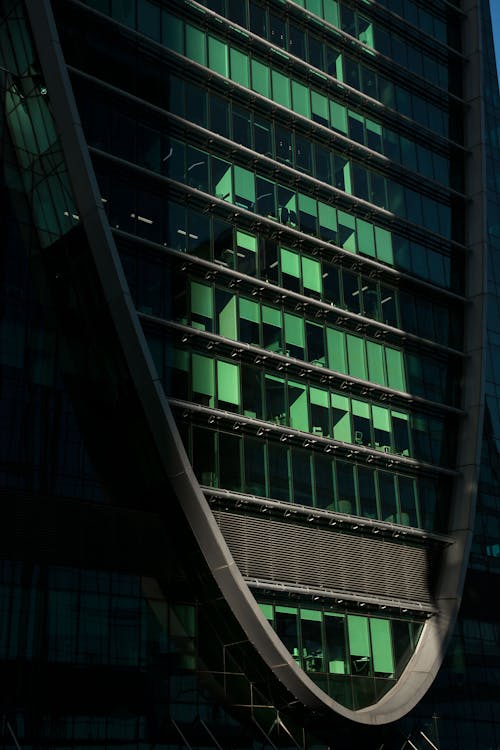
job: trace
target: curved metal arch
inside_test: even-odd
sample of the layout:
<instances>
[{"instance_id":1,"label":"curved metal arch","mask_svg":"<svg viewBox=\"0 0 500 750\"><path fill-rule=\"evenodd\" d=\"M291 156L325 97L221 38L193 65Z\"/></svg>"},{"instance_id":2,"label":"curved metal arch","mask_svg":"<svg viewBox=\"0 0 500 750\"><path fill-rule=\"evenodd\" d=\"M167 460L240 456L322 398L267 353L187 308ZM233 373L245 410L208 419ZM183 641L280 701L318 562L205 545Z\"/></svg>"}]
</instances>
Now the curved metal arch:
<instances>
[{"instance_id":1,"label":"curved metal arch","mask_svg":"<svg viewBox=\"0 0 500 750\"><path fill-rule=\"evenodd\" d=\"M48 84L51 101L78 207L120 345L126 360L150 430L158 447L165 474L174 488L194 536L220 589L250 641L274 674L304 705L314 709L328 709L349 720L367 725L384 724L401 718L419 701L431 684L441 664L446 644L458 610L472 536L484 398L483 384L485 327L485 266L486 248L484 212L484 188L480 187L471 204L469 222L474 229L470 237L469 311L465 345L468 362L464 390L464 409L467 414L460 431L458 468L462 474L454 485L449 533L455 541L444 553L444 562L436 589L439 615L427 621L415 651L397 684L375 704L354 712L330 698L301 670L264 617L235 563L194 475L157 375L125 280L114 241L101 204L97 185L65 65L49 0L37 0L26 5L44 77ZM484 164L481 140L482 112L481 96L474 98L480 78L479 8L476 0L469 0L467 28L472 55L466 85L471 105L469 116L481 125L469 131L477 133L476 141L469 144L478 163Z\"/></svg>"}]
</instances>

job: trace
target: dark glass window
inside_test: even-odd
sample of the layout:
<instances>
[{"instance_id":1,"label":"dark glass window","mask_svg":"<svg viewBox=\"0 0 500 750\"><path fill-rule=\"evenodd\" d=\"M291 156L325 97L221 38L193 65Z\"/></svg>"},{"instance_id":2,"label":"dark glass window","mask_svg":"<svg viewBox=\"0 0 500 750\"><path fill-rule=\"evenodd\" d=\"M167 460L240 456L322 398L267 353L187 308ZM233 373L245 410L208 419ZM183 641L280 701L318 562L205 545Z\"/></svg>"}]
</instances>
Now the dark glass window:
<instances>
[{"instance_id":1,"label":"dark glass window","mask_svg":"<svg viewBox=\"0 0 500 750\"><path fill-rule=\"evenodd\" d=\"M232 112L233 132L233 140L238 143L249 148L252 148L251 125L251 115L250 111L239 107L233 106Z\"/></svg>"},{"instance_id":2,"label":"dark glass window","mask_svg":"<svg viewBox=\"0 0 500 750\"><path fill-rule=\"evenodd\" d=\"M245 467L245 478L244 491L258 496L266 496L266 480L265 457L265 447L264 442L260 439L244 436L244 443Z\"/></svg>"},{"instance_id":3,"label":"dark glass window","mask_svg":"<svg viewBox=\"0 0 500 750\"><path fill-rule=\"evenodd\" d=\"M290 52L301 59L305 59L306 56L305 51L305 34L302 30L297 27L291 22L289 25L289 40L290 38L289 46Z\"/></svg>"},{"instance_id":4,"label":"dark glass window","mask_svg":"<svg viewBox=\"0 0 500 750\"><path fill-rule=\"evenodd\" d=\"M229 127L229 109L228 102L215 94L210 94L210 129L216 133L224 137L229 138L230 134Z\"/></svg>"},{"instance_id":5,"label":"dark glass window","mask_svg":"<svg viewBox=\"0 0 500 750\"><path fill-rule=\"evenodd\" d=\"M290 490L289 483L290 473L288 459L288 449L280 443L268 443L269 473L270 497L280 500L290 501Z\"/></svg>"},{"instance_id":6,"label":"dark glass window","mask_svg":"<svg viewBox=\"0 0 500 750\"><path fill-rule=\"evenodd\" d=\"M219 486L228 490L241 491L242 487L241 478L241 453L242 441L241 437L223 433L219 433Z\"/></svg>"},{"instance_id":7,"label":"dark glass window","mask_svg":"<svg viewBox=\"0 0 500 750\"><path fill-rule=\"evenodd\" d=\"M273 130L271 122L266 119L259 116L255 115L254 120L254 139L255 149L258 153L273 157Z\"/></svg>"},{"instance_id":8,"label":"dark glass window","mask_svg":"<svg viewBox=\"0 0 500 750\"><path fill-rule=\"evenodd\" d=\"M286 24L284 19L275 15L270 13L269 21L270 31L270 41L274 44L284 49L287 49L286 28Z\"/></svg>"},{"instance_id":9,"label":"dark glass window","mask_svg":"<svg viewBox=\"0 0 500 750\"><path fill-rule=\"evenodd\" d=\"M354 474L354 465L339 461L336 464L338 500L338 511L345 513L356 513L356 496Z\"/></svg>"},{"instance_id":10,"label":"dark glass window","mask_svg":"<svg viewBox=\"0 0 500 750\"><path fill-rule=\"evenodd\" d=\"M186 82L185 84L186 90L186 118L190 121L203 127L207 127L207 92L197 86Z\"/></svg>"},{"instance_id":11,"label":"dark glass window","mask_svg":"<svg viewBox=\"0 0 500 750\"><path fill-rule=\"evenodd\" d=\"M311 457L310 453L297 448L292 448L292 455L293 485L293 492L294 502L298 504L312 505L312 487L311 464Z\"/></svg>"}]
</instances>

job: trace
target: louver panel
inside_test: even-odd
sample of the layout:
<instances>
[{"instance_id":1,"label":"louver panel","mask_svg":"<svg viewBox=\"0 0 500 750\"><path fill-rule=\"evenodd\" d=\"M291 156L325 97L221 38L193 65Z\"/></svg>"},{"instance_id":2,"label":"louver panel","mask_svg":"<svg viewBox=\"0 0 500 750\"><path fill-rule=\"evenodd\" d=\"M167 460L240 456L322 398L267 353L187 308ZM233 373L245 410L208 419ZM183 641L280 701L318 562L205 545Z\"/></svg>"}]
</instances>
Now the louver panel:
<instances>
[{"instance_id":1,"label":"louver panel","mask_svg":"<svg viewBox=\"0 0 500 750\"><path fill-rule=\"evenodd\" d=\"M423 547L384 539L375 539L328 529L319 529L297 524L220 512L214 514L234 558L244 576L289 584L384 597L431 603L428 579L430 550Z\"/></svg>"}]
</instances>

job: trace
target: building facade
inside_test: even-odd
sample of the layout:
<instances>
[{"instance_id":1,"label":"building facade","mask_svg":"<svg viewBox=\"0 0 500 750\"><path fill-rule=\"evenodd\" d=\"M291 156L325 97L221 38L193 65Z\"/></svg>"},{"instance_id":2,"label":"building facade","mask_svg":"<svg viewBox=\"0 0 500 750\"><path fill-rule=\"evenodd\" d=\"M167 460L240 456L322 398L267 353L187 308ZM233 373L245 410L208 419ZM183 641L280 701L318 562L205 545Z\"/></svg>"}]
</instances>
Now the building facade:
<instances>
[{"instance_id":1,"label":"building facade","mask_svg":"<svg viewBox=\"0 0 500 750\"><path fill-rule=\"evenodd\" d=\"M2 491L6 498L3 538L3 737L6 744L57 746L115 745L178 748L315 747L497 747L500 743L498 681L500 630L491 596L498 572L498 404L496 385L499 99L486 3L239 0L158 2L154 0L3 0L0 33L3 102L4 258Z\"/></svg>"}]
</instances>

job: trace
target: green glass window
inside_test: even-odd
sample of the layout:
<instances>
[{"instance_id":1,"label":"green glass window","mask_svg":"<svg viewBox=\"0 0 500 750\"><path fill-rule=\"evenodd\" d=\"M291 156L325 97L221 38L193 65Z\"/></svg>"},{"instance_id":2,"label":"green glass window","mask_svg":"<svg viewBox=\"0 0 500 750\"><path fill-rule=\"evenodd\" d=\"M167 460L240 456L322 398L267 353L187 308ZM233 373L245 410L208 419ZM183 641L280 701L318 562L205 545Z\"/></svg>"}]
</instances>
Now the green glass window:
<instances>
[{"instance_id":1,"label":"green glass window","mask_svg":"<svg viewBox=\"0 0 500 750\"><path fill-rule=\"evenodd\" d=\"M305 5L306 9L315 14L321 17L323 16L322 0L306 0Z\"/></svg>"},{"instance_id":2,"label":"green glass window","mask_svg":"<svg viewBox=\"0 0 500 750\"><path fill-rule=\"evenodd\" d=\"M300 291L300 257L298 253L288 250L285 248L280 248L280 255L282 278L282 285L287 289L298 292Z\"/></svg>"},{"instance_id":3,"label":"green glass window","mask_svg":"<svg viewBox=\"0 0 500 750\"><path fill-rule=\"evenodd\" d=\"M320 262L306 257L302 257L302 272L304 292L306 294L321 295L321 267Z\"/></svg>"},{"instance_id":4,"label":"green glass window","mask_svg":"<svg viewBox=\"0 0 500 750\"><path fill-rule=\"evenodd\" d=\"M233 203L232 174L231 164L217 157L212 156L210 160L211 168L211 177L212 193L218 198Z\"/></svg>"},{"instance_id":5,"label":"green glass window","mask_svg":"<svg viewBox=\"0 0 500 750\"><path fill-rule=\"evenodd\" d=\"M229 52L227 44L224 43L218 39L210 36L208 38L208 56L209 58L208 63L210 69L226 77L229 77Z\"/></svg>"},{"instance_id":6,"label":"green glass window","mask_svg":"<svg viewBox=\"0 0 500 750\"><path fill-rule=\"evenodd\" d=\"M249 71L249 60L247 55L232 47L230 49L230 67L231 79L236 82L247 88L250 88Z\"/></svg>"},{"instance_id":7,"label":"green glass window","mask_svg":"<svg viewBox=\"0 0 500 750\"><path fill-rule=\"evenodd\" d=\"M273 606L269 604L259 603L258 603L264 617L270 622L273 623L274 616L273 615Z\"/></svg>"},{"instance_id":8,"label":"green glass window","mask_svg":"<svg viewBox=\"0 0 500 750\"><path fill-rule=\"evenodd\" d=\"M405 380L403 358L403 352L386 346L385 352L386 356L388 384L390 387L400 391L406 391L407 389Z\"/></svg>"},{"instance_id":9,"label":"green glass window","mask_svg":"<svg viewBox=\"0 0 500 750\"><path fill-rule=\"evenodd\" d=\"M262 305L262 312L263 334L263 346L270 351L279 353L283 353L281 311Z\"/></svg>"},{"instance_id":10,"label":"green glass window","mask_svg":"<svg viewBox=\"0 0 500 750\"><path fill-rule=\"evenodd\" d=\"M273 101L290 109L291 105L290 80L283 74L273 69L272 74L272 95Z\"/></svg>"},{"instance_id":11,"label":"green glass window","mask_svg":"<svg viewBox=\"0 0 500 750\"><path fill-rule=\"evenodd\" d=\"M270 74L268 66L267 66L252 58L251 64L252 78L252 89L258 93L261 94L267 98L269 98L271 94L270 87Z\"/></svg>"},{"instance_id":12,"label":"green glass window","mask_svg":"<svg viewBox=\"0 0 500 750\"><path fill-rule=\"evenodd\" d=\"M360 219L357 219L356 224L357 224L358 246L360 252L375 258L375 251L374 228L372 224Z\"/></svg>"},{"instance_id":13,"label":"green glass window","mask_svg":"<svg viewBox=\"0 0 500 750\"><path fill-rule=\"evenodd\" d=\"M330 434L329 418L328 395L328 391L315 387L310 387L311 418L311 429L313 434L323 436L329 436Z\"/></svg>"},{"instance_id":14,"label":"green glass window","mask_svg":"<svg viewBox=\"0 0 500 750\"><path fill-rule=\"evenodd\" d=\"M349 645L349 649L351 664L351 672L354 676L359 675L369 675L371 672L371 659L370 644L368 624L368 618L355 615L347 615Z\"/></svg>"},{"instance_id":15,"label":"green glass window","mask_svg":"<svg viewBox=\"0 0 500 750\"><path fill-rule=\"evenodd\" d=\"M341 331L329 328L327 328L327 341L328 363L329 368L344 373L348 373L345 343L345 334Z\"/></svg>"},{"instance_id":16,"label":"green glass window","mask_svg":"<svg viewBox=\"0 0 500 750\"><path fill-rule=\"evenodd\" d=\"M337 239L337 214L335 208L321 202L318 202L319 228L320 238L325 241L335 243Z\"/></svg>"},{"instance_id":17,"label":"green glass window","mask_svg":"<svg viewBox=\"0 0 500 750\"><path fill-rule=\"evenodd\" d=\"M381 345L367 340L366 345L367 352L369 380L380 385L387 385L384 368L384 351Z\"/></svg>"},{"instance_id":18,"label":"green glass window","mask_svg":"<svg viewBox=\"0 0 500 750\"><path fill-rule=\"evenodd\" d=\"M255 206L256 195L255 190L255 176L253 172L238 166L234 166L234 203L238 206L251 210L253 210Z\"/></svg>"},{"instance_id":19,"label":"green glass window","mask_svg":"<svg viewBox=\"0 0 500 750\"><path fill-rule=\"evenodd\" d=\"M390 232L380 227L375 226L375 238L377 254L377 258L381 261L386 262L392 265L394 264L393 250L392 245L392 237Z\"/></svg>"},{"instance_id":20,"label":"green glass window","mask_svg":"<svg viewBox=\"0 0 500 750\"><path fill-rule=\"evenodd\" d=\"M201 330L212 331L213 328L214 309L212 287L195 282L191 282L191 323L193 327Z\"/></svg>"},{"instance_id":21,"label":"green glass window","mask_svg":"<svg viewBox=\"0 0 500 750\"><path fill-rule=\"evenodd\" d=\"M366 380L367 378L367 372L365 356L365 344L364 340L357 336L350 334L346 334L349 369L349 374L355 377Z\"/></svg>"},{"instance_id":22,"label":"green glass window","mask_svg":"<svg viewBox=\"0 0 500 750\"><path fill-rule=\"evenodd\" d=\"M376 618L369 618L370 630L373 659L373 669L375 676L384 677L394 677L395 670L392 643L390 622L388 620Z\"/></svg>"},{"instance_id":23,"label":"green glass window","mask_svg":"<svg viewBox=\"0 0 500 750\"><path fill-rule=\"evenodd\" d=\"M257 238L254 236L244 232L238 231L236 233L236 266L238 271L254 276L257 274Z\"/></svg>"},{"instance_id":24,"label":"green glass window","mask_svg":"<svg viewBox=\"0 0 500 750\"><path fill-rule=\"evenodd\" d=\"M238 340L237 330L236 298L233 294L225 294L221 297L218 289L216 295L217 303L217 310L218 332L220 335L233 340Z\"/></svg>"},{"instance_id":25,"label":"green glass window","mask_svg":"<svg viewBox=\"0 0 500 750\"><path fill-rule=\"evenodd\" d=\"M215 390L214 367L214 362L211 358L196 354L192 354L192 398L195 403L199 403L205 406L214 407Z\"/></svg>"},{"instance_id":26,"label":"green glass window","mask_svg":"<svg viewBox=\"0 0 500 750\"><path fill-rule=\"evenodd\" d=\"M328 101L326 97L314 91L311 93L312 115L312 120L326 126L329 126L328 105Z\"/></svg>"},{"instance_id":27,"label":"green glass window","mask_svg":"<svg viewBox=\"0 0 500 750\"><path fill-rule=\"evenodd\" d=\"M350 417L350 406L348 398L337 394L331 394L331 398L333 419L333 435L335 439L346 442L352 442L351 424Z\"/></svg>"},{"instance_id":28,"label":"green glass window","mask_svg":"<svg viewBox=\"0 0 500 750\"><path fill-rule=\"evenodd\" d=\"M309 119L311 118L311 114L309 93L309 89L305 86L296 81L292 81L292 95L293 111Z\"/></svg>"},{"instance_id":29,"label":"green glass window","mask_svg":"<svg viewBox=\"0 0 500 750\"><path fill-rule=\"evenodd\" d=\"M352 252L356 252L355 217L342 211L337 211L339 230L339 243L343 248Z\"/></svg>"},{"instance_id":30,"label":"green glass window","mask_svg":"<svg viewBox=\"0 0 500 750\"><path fill-rule=\"evenodd\" d=\"M259 333L260 325L260 309L259 304L251 300L244 298L239 298L240 338L243 342L256 345L260 345L260 337Z\"/></svg>"},{"instance_id":31,"label":"green glass window","mask_svg":"<svg viewBox=\"0 0 500 750\"><path fill-rule=\"evenodd\" d=\"M285 313L284 317L285 323L285 337L286 353L294 357L304 359L305 351L304 319L299 316Z\"/></svg>"},{"instance_id":32,"label":"green glass window","mask_svg":"<svg viewBox=\"0 0 500 750\"><path fill-rule=\"evenodd\" d=\"M339 10L339 5L338 0L324 0L324 19L336 27L340 27Z\"/></svg>"},{"instance_id":33,"label":"green glass window","mask_svg":"<svg viewBox=\"0 0 500 750\"><path fill-rule=\"evenodd\" d=\"M239 366L231 363L218 360L217 364L218 404L219 408L231 410L239 410L241 401L240 398L240 379Z\"/></svg>"},{"instance_id":34,"label":"green glass window","mask_svg":"<svg viewBox=\"0 0 500 750\"><path fill-rule=\"evenodd\" d=\"M185 25L186 39L186 56L192 60L202 65L206 66L207 62L206 57L206 52L205 35L203 31L186 23Z\"/></svg>"},{"instance_id":35,"label":"green glass window","mask_svg":"<svg viewBox=\"0 0 500 750\"><path fill-rule=\"evenodd\" d=\"M306 386L296 382L288 381L288 387L289 415L289 425L295 429L307 432L309 431L309 423Z\"/></svg>"},{"instance_id":36,"label":"green glass window","mask_svg":"<svg viewBox=\"0 0 500 750\"><path fill-rule=\"evenodd\" d=\"M317 207L316 200L299 192L298 197L299 216L300 228L303 232L314 235L317 235Z\"/></svg>"}]
</instances>

